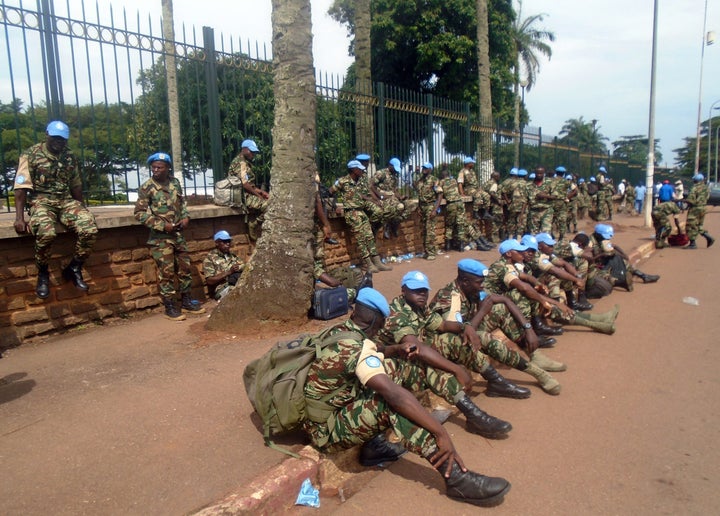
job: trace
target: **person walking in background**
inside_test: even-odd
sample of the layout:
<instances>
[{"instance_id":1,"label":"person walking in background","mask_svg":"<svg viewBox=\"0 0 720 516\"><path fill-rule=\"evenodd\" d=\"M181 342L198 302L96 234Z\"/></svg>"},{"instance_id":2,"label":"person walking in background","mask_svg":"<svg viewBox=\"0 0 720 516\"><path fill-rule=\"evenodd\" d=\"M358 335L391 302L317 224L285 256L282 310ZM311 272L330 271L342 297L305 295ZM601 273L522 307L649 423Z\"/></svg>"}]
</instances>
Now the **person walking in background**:
<instances>
[{"instance_id":1,"label":"person walking in background","mask_svg":"<svg viewBox=\"0 0 720 516\"><path fill-rule=\"evenodd\" d=\"M647 193L647 189L645 185L640 181L635 188L635 212L638 216L643 212L643 208L645 199Z\"/></svg>"},{"instance_id":2,"label":"person walking in background","mask_svg":"<svg viewBox=\"0 0 720 516\"><path fill-rule=\"evenodd\" d=\"M696 249L696 239L698 235L702 235L706 240L708 249L714 244L715 240L703 227L706 210L706 206L709 195L709 190L708 186L704 181L704 176L701 172L693 176L693 185L686 200L688 207L688 211L686 225L686 230L690 241L686 249Z\"/></svg>"},{"instance_id":3,"label":"person walking in background","mask_svg":"<svg viewBox=\"0 0 720 516\"><path fill-rule=\"evenodd\" d=\"M190 221L186 202L179 181L170 175L172 160L168 153L158 152L148 157L147 162L152 175L139 189L134 211L135 218L150 229L149 243L151 250L151 255L158 269L158 288L165 310L165 315L168 319L178 321L186 319L182 312L200 314L205 312L198 302L192 299L190 290L192 281L190 257L187 244L182 232L188 227ZM176 294L178 290L181 296L180 309L176 305Z\"/></svg>"},{"instance_id":4,"label":"person walking in background","mask_svg":"<svg viewBox=\"0 0 720 516\"><path fill-rule=\"evenodd\" d=\"M73 256L69 264L63 269L62 274L65 279L73 282L78 289L85 291L89 289L82 275L82 266L90 254L97 238L98 229L94 217L84 205L82 195L82 185L78 160L67 147L70 133L69 127L63 121L52 121L46 127L46 141L32 146L21 154L14 184L16 218L14 222L14 229L19 234L30 233L35 236L35 261L38 272L36 294L42 300L49 296L49 266L51 246L56 237L55 223L59 222L78 235ZM29 190L32 194L29 223L23 218Z\"/></svg>"}]
</instances>

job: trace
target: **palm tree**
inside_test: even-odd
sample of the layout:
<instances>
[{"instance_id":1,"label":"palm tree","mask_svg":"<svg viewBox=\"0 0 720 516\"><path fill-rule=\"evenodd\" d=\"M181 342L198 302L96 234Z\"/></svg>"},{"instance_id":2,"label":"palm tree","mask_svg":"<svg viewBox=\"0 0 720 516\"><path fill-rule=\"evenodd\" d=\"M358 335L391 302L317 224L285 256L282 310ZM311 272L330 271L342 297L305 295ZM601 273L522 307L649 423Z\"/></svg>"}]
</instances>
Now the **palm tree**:
<instances>
[{"instance_id":1,"label":"palm tree","mask_svg":"<svg viewBox=\"0 0 720 516\"><path fill-rule=\"evenodd\" d=\"M314 179L316 172L314 149L316 141L316 100L312 50L311 15L310 0L272 0L274 117L272 157L271 199L257 247L236 288L226 295L208 320L208 329L240 331L245 328L256 333L259 321L266 323L298 323L306 321L313 287L313 257L311 248L315 194Z\"/></svg>"},{"instance_id":2,"label":"palm tree","mask_svg":"<svg viewBox=\"0 0 720 516\"><path fill-rule=\"evenodd\" d=\"M547 41L554 42L555 38L554 33L544 29L536 28L536 25L542 22L547 14L537 14L521 19L522 0L519 0L517 16L513 26L513 36L517 58L514 70L514 90L515 104L514 131L517 135L520 130L520 97L518 91L519 86L523 83L523 88L529 92L536 82L540 66L540 57L544 56L550 59L553 51ZM515 167L519 166L519 151L520 141L515 139Z\"/></svg>"},{"instance_id":3,"label":"palm tree","mask_svg":"<svg viewBox=\"0 0 720 516\"><path fill-rule=\"evenodd\" d=\"M607 154L607 147L604 142L609 139L598 131L597 120L586 122L581 115L579 118L571 119L567 120L560 131L560 135L563 135L560 141L577 147L582 152L603 155Z\"/></svg>"}]
</instances>

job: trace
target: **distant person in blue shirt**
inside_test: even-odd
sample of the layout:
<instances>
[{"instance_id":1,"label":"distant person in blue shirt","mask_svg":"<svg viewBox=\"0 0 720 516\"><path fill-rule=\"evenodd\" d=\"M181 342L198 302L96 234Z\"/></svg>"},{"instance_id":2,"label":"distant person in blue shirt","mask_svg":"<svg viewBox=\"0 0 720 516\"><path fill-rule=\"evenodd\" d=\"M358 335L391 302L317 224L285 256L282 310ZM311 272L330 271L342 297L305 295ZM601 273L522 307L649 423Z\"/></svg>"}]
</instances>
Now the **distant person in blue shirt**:
<instances>
[{"instance_id":1,"label":"distant person in blue shirt","mask_svg":"<svg viewBox=\"0 0 720 516\"><path fill-rule=\"evenodd\" d=\"M674 197L675 192L674 187L670 184L669 180L664 180L659 190L658 194L659 202L665 202L672 201Z\"/></svg>"},{"instance_id":2,"label":"distant person in blue shirt","mask_svg":"<svg viewBox=\"0 0 720 516\"><path fill-rule=\"evenodd\" d=\"M647 193L647 189L643 183L639 182L635 189L636 195L634 204L634 208L637 214L641 214L643 210L644 200Z\"/></svg>"}]
</instances>

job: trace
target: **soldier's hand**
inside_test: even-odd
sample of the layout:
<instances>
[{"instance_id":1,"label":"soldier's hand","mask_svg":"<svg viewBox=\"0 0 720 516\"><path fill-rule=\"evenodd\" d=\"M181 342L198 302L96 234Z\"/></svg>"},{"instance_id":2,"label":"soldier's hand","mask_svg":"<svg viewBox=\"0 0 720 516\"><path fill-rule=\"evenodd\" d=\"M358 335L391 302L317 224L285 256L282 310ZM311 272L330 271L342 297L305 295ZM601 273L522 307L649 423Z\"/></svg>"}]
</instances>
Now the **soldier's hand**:
<instances>
[{"instance_id":1,"label":"soldier's hand","mask_svg":"<svg viewBox=\"0 0 720 516\"><path fill-rule=\"evenodd\" d=\"M528 354L532 354L536 350L538 349L540 343L536 333L533 329L527 329L524 336L525 338L526 350Z\"/></svg>"},{"instance_id":2,"label":"soldier's hand","mask_svg":"<svg viewBox=\"0 0 720 516\"><path fill-rule=\"evenodd\" d=\"M463 472L468 471L459 455L454 448L454 446L447 432L442 432L444 433L435 436L436 441L438 448L437 452L431 457L429 459L432 465L446 478L450 477L453 462L456 462ZM439 469L444 465L446 466L443 470Z\"/></svg>"},{"instance_id":3,"label":"soldier's hand","mask_svg":"<svg viewBox=\"0 0 720 516\"><path fill-rule=\"evenodd\" d=\"M173 233L171 232L175 231L175 226L174 224L169 222L165 222L164 225L164 232L169 233Z\"/></svg>"},{"instance_id":4,"label":"soldier's hand","mask_svg":"<svg viewBox=\"0 0 720 516\"><path fill-rule=\"evenodd\" d=\"M459 366L454 373L454 375L458 381L468 393L471 390L474 382L472 377L465 367Z\"/></svg>"},{"instance_id":5,"label":"soldier's hand","mask_svg":"<svg viewBox=\"0 0 720 516\"><path fill-rule=\"evenodd\" d=\"M21 234L28 233L29 231L28 225L24 219L24 217L21 221L21 219L16 219L14 222L14 228L16 232L16 233Z\"/></svg>"}]
</instances>

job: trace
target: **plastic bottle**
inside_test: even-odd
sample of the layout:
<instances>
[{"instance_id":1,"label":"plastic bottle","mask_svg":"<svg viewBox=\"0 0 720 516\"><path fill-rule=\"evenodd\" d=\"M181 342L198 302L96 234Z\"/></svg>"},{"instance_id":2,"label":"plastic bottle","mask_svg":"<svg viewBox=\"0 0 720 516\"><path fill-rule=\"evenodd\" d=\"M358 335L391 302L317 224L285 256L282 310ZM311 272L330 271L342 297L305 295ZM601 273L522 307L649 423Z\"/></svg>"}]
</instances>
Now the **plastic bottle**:
<instances>
[{"instance_id":1,"label":"plastic bottle","mask_svg":"<svg viewBox=\"0 0 720 516\"><path fill-rule=\"evenodd\" d=\"M693 297L688 296L682 298L683 303L694 306L699 306L699 304L700 304L698 299Z\"/></svg>"}]
</instances>

